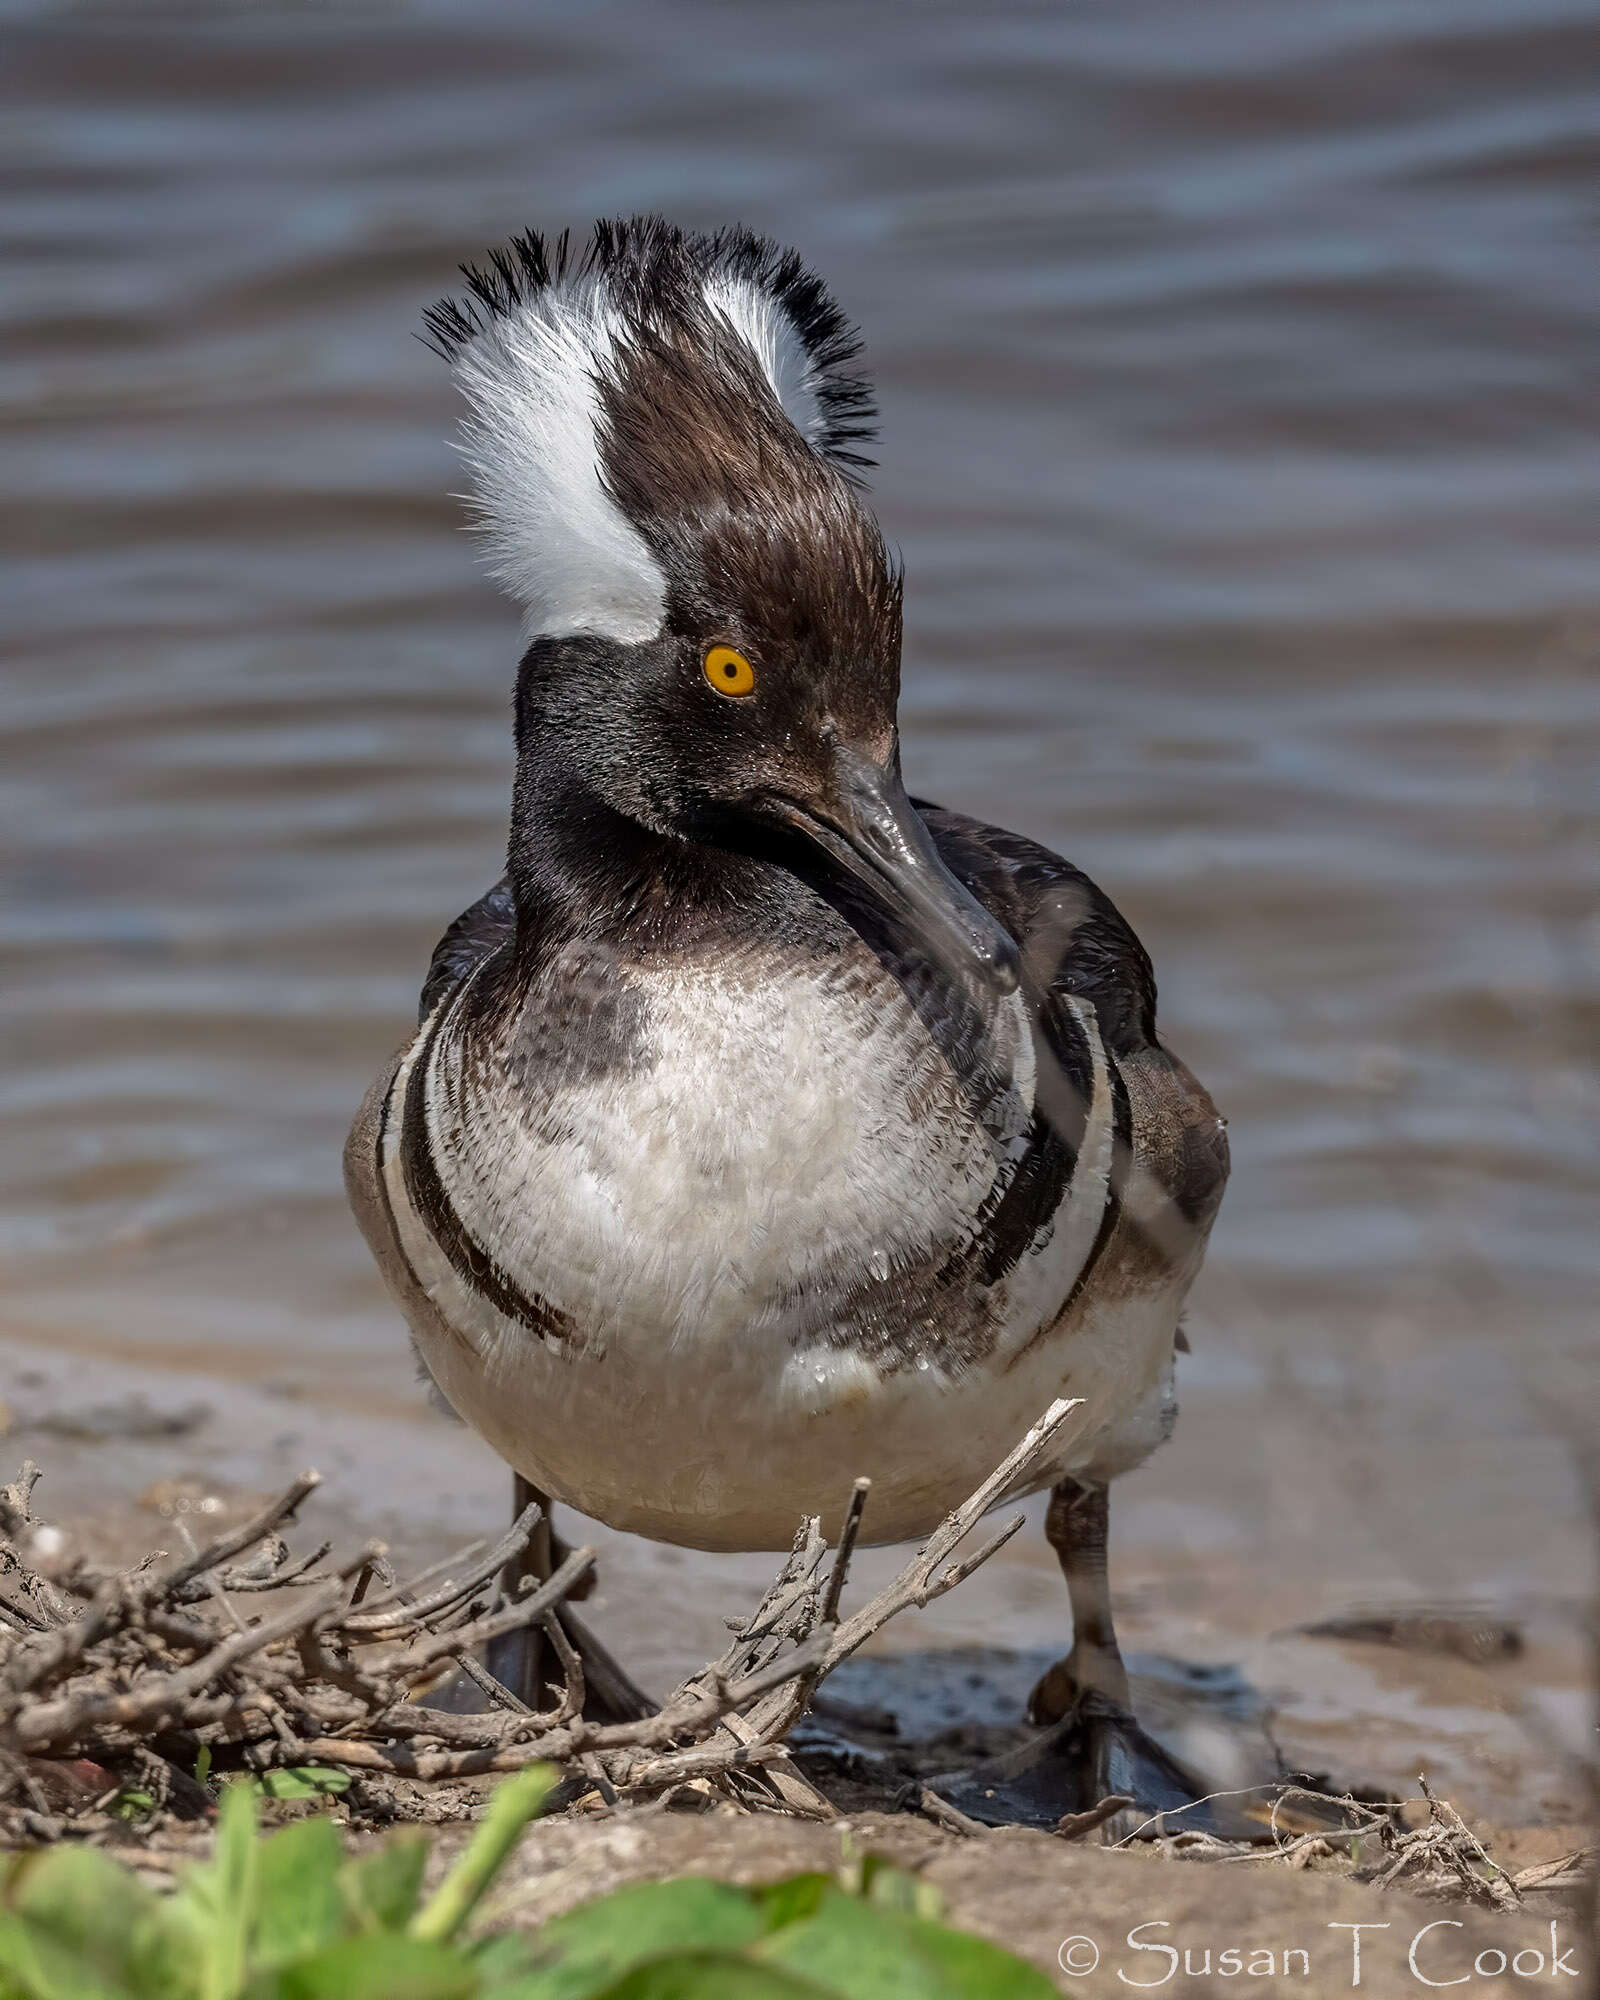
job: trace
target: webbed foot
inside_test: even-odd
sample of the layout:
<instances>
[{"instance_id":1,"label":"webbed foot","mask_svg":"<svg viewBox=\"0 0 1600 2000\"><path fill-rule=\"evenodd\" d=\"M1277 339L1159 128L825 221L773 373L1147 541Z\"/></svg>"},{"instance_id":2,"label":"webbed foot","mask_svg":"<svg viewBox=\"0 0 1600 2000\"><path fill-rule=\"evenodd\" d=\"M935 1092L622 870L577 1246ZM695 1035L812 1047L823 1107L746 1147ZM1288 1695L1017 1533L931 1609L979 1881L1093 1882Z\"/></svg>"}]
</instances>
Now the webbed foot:
<instances>
[{"instance_id":1,"label":"webbed foot","mask_svg":"<svg viewBox=\"0 0 1600 2000\"><path fill-rule=\"evenodd\" d=\"M1137 1830L1163 1831L1162 1815L1182 1814L1165 1825L1164 1831L1192 1830L1232 1839L1261 1837L1261 1826L1235 1810L1235 1802L1205 1797L1211 1788L1146 1733L1128 1708L1096 1690L1082 1692L1065 1715L1017 1749L965 1772L934 1780L931 1789L970 1818L989 1825L1021 1824L1052 1832L1114 1799L1124 1800L1093 1829L1104 1842L1118 1840Z\"/></svg>"}]
</instances>

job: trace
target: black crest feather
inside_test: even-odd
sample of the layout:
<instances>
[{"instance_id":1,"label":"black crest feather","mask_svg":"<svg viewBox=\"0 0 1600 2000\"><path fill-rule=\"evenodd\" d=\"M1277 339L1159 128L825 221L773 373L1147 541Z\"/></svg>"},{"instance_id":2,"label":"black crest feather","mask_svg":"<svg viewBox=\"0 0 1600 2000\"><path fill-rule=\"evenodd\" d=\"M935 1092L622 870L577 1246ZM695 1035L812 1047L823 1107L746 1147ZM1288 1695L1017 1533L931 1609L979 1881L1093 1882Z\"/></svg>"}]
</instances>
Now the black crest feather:
<instances>
[{"instance_id":1,"label":"black crest feather","mask_svg":"<svg viewBox=\"0 0 1600 2000\"><path fill-rule=\"evenodd\" d=\"M748 284L770 298L783 313L809 360L809 385L819 416L809 441L821 455L848 472L875 462L860 449L877 435L872 385L854 366L863 350L861 336L822 281L794 251L739 225L708 233L687 232L658 215L597 221L581 253L574 257L569 231L551 240L530 229L487 253L485 264L462 263L463 294L442 299L424 313L425 343L451 362L500 319L508 318L548 289L596 276L619 309L644 323L669 319L706 280L721 276Z\"/></svg>"}]
</instances>

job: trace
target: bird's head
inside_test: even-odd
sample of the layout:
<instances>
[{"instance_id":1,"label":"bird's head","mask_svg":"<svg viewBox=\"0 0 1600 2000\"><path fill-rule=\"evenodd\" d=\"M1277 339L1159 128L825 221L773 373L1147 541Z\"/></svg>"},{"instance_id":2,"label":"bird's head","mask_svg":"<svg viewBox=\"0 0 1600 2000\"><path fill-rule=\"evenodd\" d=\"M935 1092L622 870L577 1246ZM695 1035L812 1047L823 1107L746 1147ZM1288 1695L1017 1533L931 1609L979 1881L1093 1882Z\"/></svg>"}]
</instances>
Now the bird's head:
<instances>
[{"instance_id":1,"label":"bird's head","mask_svg":"<svg viewBox=\"0 0 1600 2000\"><path fill-rule=\"evenodd\" d=\"M599 225L580 254L529 233L466 274L467 295L433 308L427 326L468 400L463 442L492 571L525 608L518 692L519 794L582 791L656 838L765 857L913 927L933 956L1006 990L1017 980L1014 943L944 866L900 782L897 719L901 640L901 577L855 484L873 422L870 389L852 367L861 343L825 289L795 255L739 229L705 237L648 217Z\"/></svg>"}]
</instances>

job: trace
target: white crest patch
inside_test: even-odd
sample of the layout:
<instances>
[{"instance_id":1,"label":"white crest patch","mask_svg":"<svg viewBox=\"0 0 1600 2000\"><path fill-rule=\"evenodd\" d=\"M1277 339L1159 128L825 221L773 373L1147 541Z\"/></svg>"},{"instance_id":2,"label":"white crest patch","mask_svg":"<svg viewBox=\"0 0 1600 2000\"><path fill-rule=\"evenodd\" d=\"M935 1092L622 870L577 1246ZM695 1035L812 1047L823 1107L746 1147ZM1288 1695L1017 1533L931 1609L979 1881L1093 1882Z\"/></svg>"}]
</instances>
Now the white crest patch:
<instances>
[{"instance_id":1,"label":"white crest patch","mask_svg":"<svg viewBox=\"0 0 1600 2000\"><path fill-rule=\"evenodd\" d=\"M490 570L523 605L525 637L598 633L632 644L656 636L664 613L666 579L643 537L603 489L596 431L596 376L611 354L619 325L597 281L587 278L549 288L488 324L457 358L454 373L470 405L461 447L475 478L475 498L488 545Z\"/></svg>"},{"instance_id":2,"label":"white crest patch","mask_svg":"<svg viewBox=\"0 0 1600 2000\"><path fill-rule=\"evenodd\" d=\"M823 412L817 396L812 361L790 315L780 301L750 280L715 272L706 283L707 305L724 320L753 352L786 415L810 445L820 446L824 429Z\"/></svg>"},{"instance_id":3,"label":"white crest patch","mask_svg":"<svg viewBox=\"0 0 1600 2000\"><path fill-rule=\"evenodd\" d=\"M464 266L469 296L443 300L425 316L433 345L450 360L468 405L462 450L475 478L473 497L493 573L524 606L527 638L595 632L634 644L660 633L668 590L663 565L640 527L609 491L599 399L621 371L622 350L645 329L685 335L706 371L723 374L724 387L752 395L746 368L729 366L735 346L743 348L769 386L777 409L820 460L842 467L867 463L853 447L872 436L871 390L847 370L860 341L821 286L792 255L744 231L690 237L653 217L597 227L587 252L569 268L565 237L552 254L531 232L491 255L487 270ZM662 407L633 413L656 426L673 421Z\"/></svg>"}]
</instances>

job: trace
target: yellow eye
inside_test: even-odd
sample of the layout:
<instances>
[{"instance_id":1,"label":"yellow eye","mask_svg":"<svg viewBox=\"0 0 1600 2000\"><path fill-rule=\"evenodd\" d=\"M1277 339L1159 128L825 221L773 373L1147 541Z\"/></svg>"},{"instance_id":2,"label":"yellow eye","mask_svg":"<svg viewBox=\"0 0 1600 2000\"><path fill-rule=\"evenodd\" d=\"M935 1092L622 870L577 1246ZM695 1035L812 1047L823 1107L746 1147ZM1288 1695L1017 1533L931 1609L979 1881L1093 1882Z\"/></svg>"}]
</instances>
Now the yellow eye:
<instances>
[{"instance_id":1,"label":"yellow eye","mask_svg":"<svg viewBox=\"0 0 1600 2000\"><path fill-rule=\"evenodd\" d=\"M748 660L732 646L717 645L710 648L704 657L703 671L708 684L719 693L728 696L743 696L752 693L755 683L755 673Z\"/></svg>"}]
</instances>

